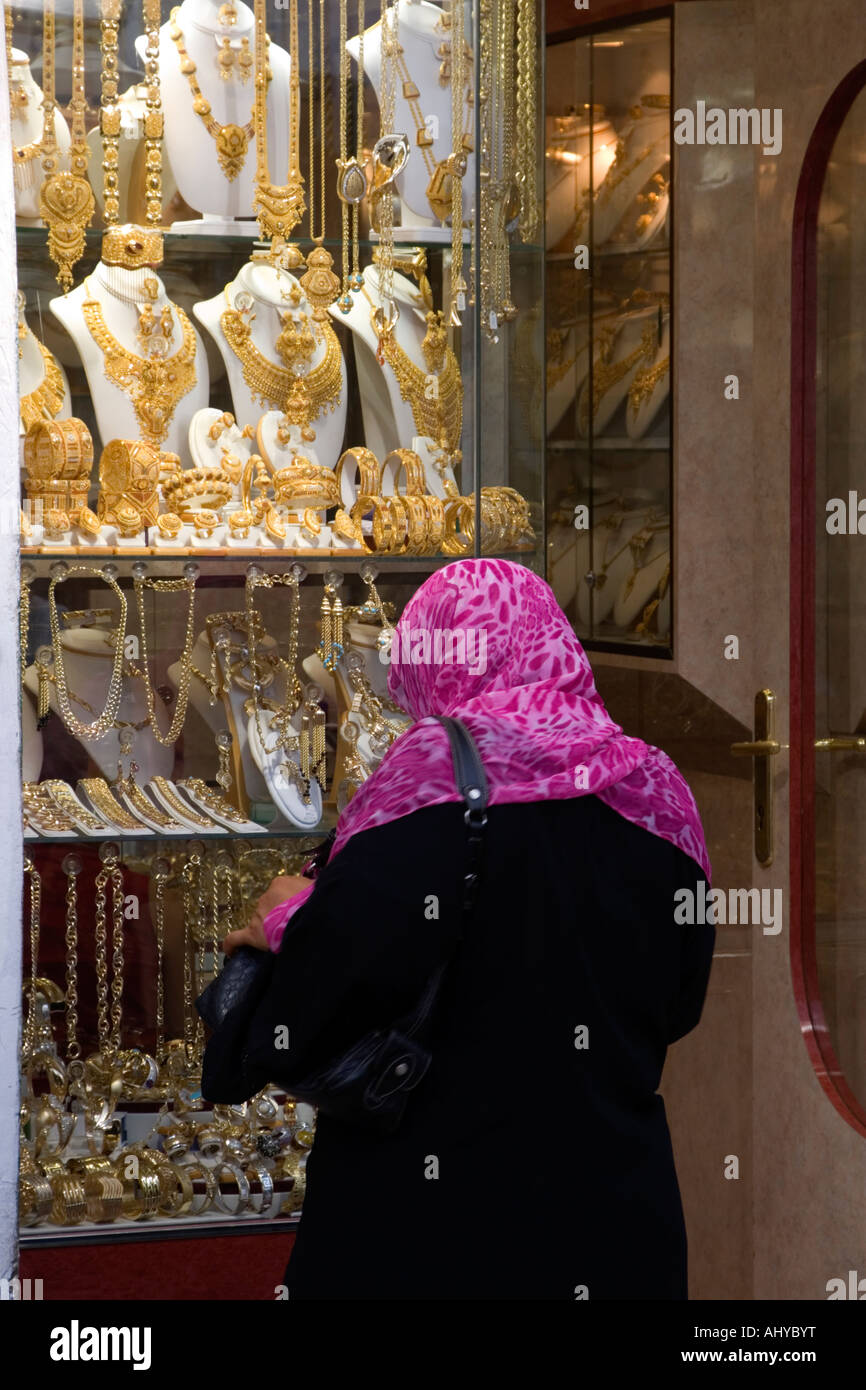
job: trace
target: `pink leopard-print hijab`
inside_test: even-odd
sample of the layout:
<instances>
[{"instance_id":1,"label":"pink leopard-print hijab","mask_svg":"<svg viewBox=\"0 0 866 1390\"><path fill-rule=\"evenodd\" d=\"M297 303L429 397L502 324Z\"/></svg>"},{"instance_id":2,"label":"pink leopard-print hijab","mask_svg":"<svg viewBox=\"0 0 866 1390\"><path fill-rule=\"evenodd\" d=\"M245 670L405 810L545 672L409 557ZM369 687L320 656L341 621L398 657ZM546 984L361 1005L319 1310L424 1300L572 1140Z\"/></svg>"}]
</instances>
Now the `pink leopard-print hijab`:
<instances>
[{"instance_id":1,"label":"pink leopard-print hijab","mask_svg":"<svg viewBox=\"0 0 866 1390\"><path fill-rule=\"evenodd\" d=\"M458 800L448 737L433 715L451 715L463 720L474 737L486 769L491 805L558 799L595 794L621 816L684 849L710 879L710 866L700 819L690 788L669 757L662 751L626 734L610 717L597 693L588 659L548 585L530 570L509 561L482 558L457 561L432 574L408 603L394 631L388 678L390 696L416 720L390 749L374 774L361 786L340 819L332 856L354 835L432 805ZM315 888L311 887L268 915L264 929L272 950L278 948L287 921Z\"/></svg>"}]
</instances>

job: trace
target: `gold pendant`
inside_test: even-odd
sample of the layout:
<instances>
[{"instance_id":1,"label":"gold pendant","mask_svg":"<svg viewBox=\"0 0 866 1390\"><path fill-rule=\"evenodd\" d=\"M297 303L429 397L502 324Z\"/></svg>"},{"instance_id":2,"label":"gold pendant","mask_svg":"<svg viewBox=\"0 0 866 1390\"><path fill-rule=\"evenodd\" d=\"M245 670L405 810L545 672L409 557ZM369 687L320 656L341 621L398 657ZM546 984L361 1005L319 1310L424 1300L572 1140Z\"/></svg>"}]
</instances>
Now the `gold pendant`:
<instances>
[{"instance_id":1,"label":"gold pendant","mask_svg":"<svg viewBox=\"0 0 866 1390\"><path fill-rule=\"evenodd\" d=\"M282 237L288 239L304 214L305 204L302 179L298 176L297 180L285 186L280 187L261 181L258 185L254 201L257 219L264 238Z\"/></svg>"},{"instance_id":2,"label":"gold pendant","mask_svg":"<svg viewBox=\"0 0 866 1390\"><path fill-rule=\"evenodd\" d=\"M95 207L94 195L87 180L69 172L58 172L49 176L43 184L40 193L40 214L49 231L48 241L49 253L58 268L57 279L64 291L68 291L73 282L72 270L85 250L85 231L91 220Z\"/></svg>"},{"instance_id":3,"label":"gold pendant","mask_svg":"<svg viewBox=\"0 0 866 1390\"><path fill-rule=\"evenodd\" d=\"M333 258L326 248L318 245L307 257L307 270L299 282L309 302L313 307L313 318L320 319L327 316L326 311L339 294L341 286L339 278L333 271Z\"/></svg>"},{"instance_id":4,"label":"gold pendant","mask_svg":"<svg viewBox=\"0 0 866 1390\"><path fill-rule=\"evenodd\" d=\"M229 182L233 181L242 170L248 149L248 139L245 129L235 124L226 124L220 128L215 142L219 163L224 175Z\"/></svg>"}]
</instances>

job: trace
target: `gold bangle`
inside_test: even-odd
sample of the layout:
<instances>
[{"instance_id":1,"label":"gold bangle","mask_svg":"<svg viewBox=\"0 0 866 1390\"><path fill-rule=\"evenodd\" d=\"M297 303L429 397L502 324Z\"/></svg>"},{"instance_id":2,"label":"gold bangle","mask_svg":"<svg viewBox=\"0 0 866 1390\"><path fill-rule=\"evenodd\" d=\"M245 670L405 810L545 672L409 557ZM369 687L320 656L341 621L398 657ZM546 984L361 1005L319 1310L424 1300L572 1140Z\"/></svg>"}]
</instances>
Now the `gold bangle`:
<instances>
[{"instance_id":1,"label":"gold bangle","mask_svg":"<svg viewBox=\"0 0 866 1390\"><path fill-rule=\"evenodd\" d=\"M162 1196L162 1186L159 1175L147 1159L139 1158L139 1172L136 1178L124 1178L123 1183L122 1212L125 1217L135 1220L157 1214Z\"/></svg>"},{"instance_id":2,"label":"gold bangle","mask_svg":"<svg viewBox=\"0 0 866 1390\"><path fill-rule=\"evenodd\" d=\"M382 464L380 479L380 491L387 495L400 493L400 475L405 472L405 484L404 495L424 495L426 482L423 465L420 457L415 451L405 448L396 448L388 454ZM385 486L390 482L392 487Z\"/></svg>"},{"instance_id":3,"label":"gold bangle","mask_svg":"<svg viewBox=\"0 0 866 1390\"><path fill-rule=\"evenodd\" d=\"M446 530L445 506L442 500L430 494L425 494L422 500L427 513L427 554L438 554L441 550Z\"/></svg>"},{"instance_id":4,"label":"gold bangle","mask_svg":"<svg viewBox=\"0 0 866 1390\"><path fill-rule=\"evenodd\" d=\"M87 1219L94 1222L107 1222L115 1220L121 1215L123 1196L123 1183L116 1175L102 1172L91 1172L83 1178L86 1203Z\"/></svg>"},{"instance_id":5,"label":"gold bangle","mask_svg":"<svg viewBox=\"0 0 866 1390\"><path fill-rule=\"evenodd\" d=\"M376 552L382 554L394 553L394 543L395 535L394 516L388 504L388 500L376 495L373 506L373 539Z\"/></svg>"},{"instance_id":6,"label":"gold bangle","mask_svg":"<svg viewBox=\"0 0 866 1390\"><path fill-rule=\"evenodd\" d=\"M380 466L376 457L369 449L358 447L346 450L339 459L335 471L340 495L344 507L351 508L364 496L374 496L379 493ZM344 478L344 466L348 470Z\"/></svg>"},{"instance_id":7,"label":"gold bangle","mask_svg":"<svg viewBox=\"0 0 866 1390\"><path fill-rule=\"evenodd\" d=\"M428 514L422 496L407 495L400 498L401 503L407 514L407 529L406 552L414 554L425 554L428 546Z\"/></svg>"},{"instance_id":8,"label":"gold bangle","mask_svg":"<svg viewBox=\"0 0 866 1390\"><path fill-rule=\"evenodd\" d=\"M49 1179L53 1195L52 1214L53 1223L59 1225L76 1225L81 1223L87 1215L85 1190L81 1179L68 1175L62 1175Z\"/></svg>"},{"instance_id":9,"label":"gold bangle","mask_svg":"<svg viewBox=\"0 0 866 1390\"><path fill-rule=\"evenodd\" d=\"M19 1190L19 1218L22 1225L28 1227L39 1224L50 1215L54 1202L54 1195L50 1181L36 1172L29 1172L21 1176Z\"/></svg>"},{"instance_id":10,"label":"gold bangle","mask_svg":"<svg viewBox=\"0 0 866 1390\"><path fill-rule=\"evenodd\" d=\"M352 523L356 526L364 547L369 553L374 553L378 548L375 538L375 525L376 505L380 499L374 494L365 494L359 495L352 507L350 515ZM362 524L365 513L373 511L374 521L374 529L372 533L365 532Z\"/></svg>"},{"instance_id":11,"label":"gold bangle","mask_svg":"<svg viewBox=\"0 0 866 1390\"><path fill-rule=\"evenodd\" d=\"M474 537L474 510L469 499L461 497L449 501L445 506L445 518L446 526L442 546L443 553L450 555L464 555L470 551ZM464 540L459 536L462 530Z\"/></svg>"},{"instance_id":12,"label":"gold bangle","mask_svg":"<svg viewBox=\"0 0 866 1390\"><path fill-rule=\"evenodd\" d=\"M409 517L406 499L399 495L395 495L380 499L390 515L392 525L391 542L389 553L393 555L402 555L408 553L410 530Z\"/></svg>"},{"instance_id":13,"label":"gold bangle","mask_svg":"<svg viewBox=\"0 0 866 1390\"><path fill-rule=\"evenodd\" d=\"M165 1166L166 1179L170 1178L174 1188L161 1200L159 1209L161 1213L173 1218L184 1216L191 1210L194 1199L193 1185L187 1169L181 1165L167 1160Z\"/></svg>"}]
</instances>

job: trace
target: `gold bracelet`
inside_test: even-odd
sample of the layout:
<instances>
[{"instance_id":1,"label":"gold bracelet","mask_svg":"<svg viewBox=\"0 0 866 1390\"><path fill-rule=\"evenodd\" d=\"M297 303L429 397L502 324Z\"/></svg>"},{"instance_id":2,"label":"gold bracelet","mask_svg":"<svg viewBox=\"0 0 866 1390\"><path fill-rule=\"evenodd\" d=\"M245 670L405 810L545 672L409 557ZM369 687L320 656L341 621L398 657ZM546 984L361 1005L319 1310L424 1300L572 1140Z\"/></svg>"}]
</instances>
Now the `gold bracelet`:
<instances>
[{"instance_id":1,"label":"gold bracelet","mask_svg":"<svg viewBox=\"0 0 866 1390\"><path fill-rule=\"evenodd\" d=\"M469 499L461 497L449 501L445 506L445 534L441 548L444 553L450 555L465 555L471 550L474 537L474 508ZM465 539L459 538L461 530Z\"/></svg>"},{"instance_id":2,"label":"gold bracelet","mask_svg":"<svg viewBox=\"0 0 866 1390\"><path fill-rule=\"evenodd\" d=\"M117 1219L122 1212L123 1183L116 1175L102 1172L92 1172L83 1178L86 1203L87 1219L94 1222L108 1222Z\"/></svg>"},{"instance_id":3,"label":"gold bracelet","mask_svg":"<svg viewBox=\"0 0 866 1390\"><path fill-rule=\"evenodd\" d=\"M408 553L410 531L408 507L405 499L400 495L395 495L380 499L387 508L391 517L392 527L391 545L389 553L395 555L402 555Z\"/></svg>"},{"instance_id":4,"label":"gold bracelet","mask_svg":"<svg viewBox=\"0 0 866 1390\"><path fill-rule=\"evenodd\" d=\"M125 1217L135 1220L153 1215L157 1213L162 1195L162 1189L159 1174L151 1168L148 1172L148 1160L139 1158L139 1172L136 1178L124 1178L122 1202L122 1210Z\"/></svg>"},{"instance_id":5,"label":"gold bracelet","mask_svg":"<svg viewBox=\"0 0 866 1390\"><path fill-rule=\"evenodd\" d=\"M85 1190L83 1184L78 1178L66 1175L49 1178L53 1196L52 1213L52 1223L58 1225L76 1225L81 1223L87 1215Z\"/></svg>"},{"instance_id":6,"label":"gold bracelet","mask_svg":"<svg viewBox=\"0 0 866 1390\"><path fill-rule=\"evenodd\" d=\"M159 1209L162 1214L173 1218L184 1216L191 1210L194 1199L194 1191L192 1181L185 1166L167 1160L165 1167L166 1174L175 1185L168 1196L164 1196Z\"/></svg>"},{"instance_id":7,"label":"gold bracelet","mask_svg":"<svg viewBox=\"0 0 866 1390\"><path fill-rule=\"evenodd\" d=\"M346 450L339 459L335 471L342 500L345 507L350 507L363 496L374 496L379 492L380 466L376 457L369 449L358 447ZM343 487L343 474L344 466L351 470L351 479L348 473L349 491L354 492L354 498L345 496L346 491Z\"/></svg>"},{"instance_id":8,"label":"gold bracelet","mask_svg":"<svg viewBox=\"0 0 866 1390\"><path fill-rule=\"evenodd\" d=\"M39 1224L50 1215L54 1202L54 1194L49 1180L34 1171L21 1175L19 1190L19 1218L22 1225L28 1227Z\"/></svg>"},{"instance_id":9,"label":"gold bracelet","mask_svg":"<svg viewBox=\"0 0 866 1390\"><path fill-rule=\"evenodd\" d=\"M426 488L426 482L423 465L420 457L415 451L405 448L396 448L388 454L382 464L380 480L380 490L383 494L400 493L400 475L405 472L405 495L423 495ZM392 483L392 488L385 488L388 482Z\"/></svg>"},{"instance_id":10,"label":"gold bracelet","mask_svg":"<svg viewBox=\"0 0 866 1390\"><path fill-rule=\"evenodd\" d=\"M422 499L427 513L427 539L428 547L427 554L438 554L441 550L446 530L445 505L442 500L430 494L425 494Z\"/></svg>"},{"instance_id":11,"label":"gold bracelet","mask_svg":"<svg viewBox=\"0 0 866 1390\"><path fill-rule=\"evenodd\" d=\"M78 788L85 793L97 812L111 828L129 832L140 832L148 828L120 804L105 781L96 777L79 779Z\"/></svg>"},{"instance_id":12,"label":"gold bracelet","mask_svg":"<svg viewBox=\"0 0 866 1390\"><path fill-rule=\"evenodd\" d=\"M364 532L362 523L365 513L373 511L375 520L376 505L379 500L377 494L360 494L351 508L350 519L357 529L364 547L368 552L373 553L378 549L375 539L375 531L371 533Z\"/></svg>"},{"instance_id":13,"label":"gold bracelet","mask_svg":"<svg viewBox=\"0 0 866 1390\"><path fill-rule=\"evenodd\" d=\"M423 496L408 494L400 499L406 511L408 524L407 552L415 554L426 554L429 548L428 533L428 513Z\"/></svg>"}]
</instances>

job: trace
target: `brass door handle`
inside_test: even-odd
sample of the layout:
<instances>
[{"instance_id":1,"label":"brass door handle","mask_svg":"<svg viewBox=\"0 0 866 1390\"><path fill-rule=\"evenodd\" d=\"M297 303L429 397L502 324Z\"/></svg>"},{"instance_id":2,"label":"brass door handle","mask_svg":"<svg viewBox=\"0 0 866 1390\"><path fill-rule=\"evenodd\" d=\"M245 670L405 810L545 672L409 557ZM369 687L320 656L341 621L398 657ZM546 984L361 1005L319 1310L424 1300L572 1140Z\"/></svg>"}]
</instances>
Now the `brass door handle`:
<instances>
[{"instance_id":1,"label":"brass door handle","mask_svg":"<svg viewBox=\"0 0 866 1390\"><path fill-rule=\"evenodd\" d=\"M822 751L866 751L866 737L852 735L850 736L834 736L815 740L814 749Z\"/></svg>"},{"instance_id":2,"label":"brass door handle","mask_svg":"<svg viewBox=\"0 0 866 1390\"><path fill-rule=\"evenodd\" d=\"M783 745L775 739L775 693L768 689L764 689L756 693L754 711L754 740L733 743L730 750L733 756L754 758L754 829L755 855L761 865L769 866L773 861L774 791L770 760L782 750Z\"/></svg>"}]
</instances>

